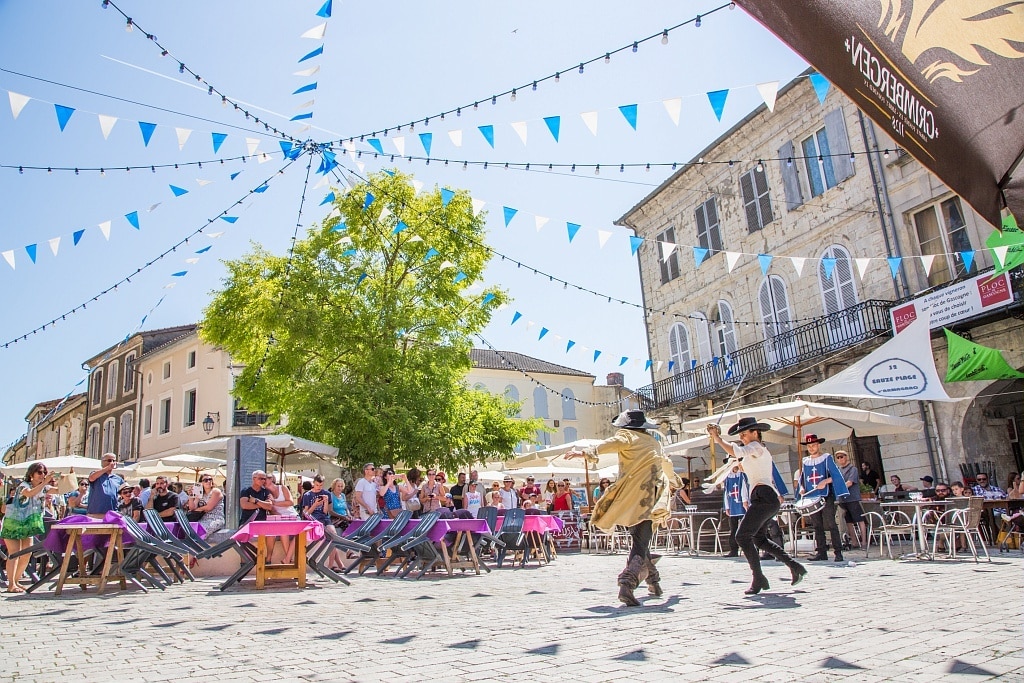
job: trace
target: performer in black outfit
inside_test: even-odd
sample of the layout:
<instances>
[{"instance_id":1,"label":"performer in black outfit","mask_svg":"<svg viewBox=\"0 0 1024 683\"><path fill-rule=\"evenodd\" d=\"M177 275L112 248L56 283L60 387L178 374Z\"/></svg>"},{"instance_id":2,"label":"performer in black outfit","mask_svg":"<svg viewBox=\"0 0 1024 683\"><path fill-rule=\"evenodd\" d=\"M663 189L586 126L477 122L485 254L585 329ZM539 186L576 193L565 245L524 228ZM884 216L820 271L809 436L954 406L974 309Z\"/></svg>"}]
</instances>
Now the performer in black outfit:
<instances>
[{"instance_id":1,"label":"performer in black outfit","mask_svg":"<svg viewBox=\"0 0 1024 683\"><path fill-rule=\"evenodd\" d=\"M758 422L753 418L741 418L728 432L730 436L739 436L741 443L731 443L721 440L719 425L708 425L707 430L712 439L741 466L748 479L750 487L750 502L737 533L737 540L747 560L752 573L752 584L745 594L756 594L771 587L762 571L758 549L762 549L777 560L785 564L791 570L791 585L797 585L807 573L805 568L789 556L782 547L768 539L766 535L766 524L778 513L780 506L780 494L776 487L771 454L760 442L760 432L770 430L770 425Z\"/></svg>"}]
</instances>

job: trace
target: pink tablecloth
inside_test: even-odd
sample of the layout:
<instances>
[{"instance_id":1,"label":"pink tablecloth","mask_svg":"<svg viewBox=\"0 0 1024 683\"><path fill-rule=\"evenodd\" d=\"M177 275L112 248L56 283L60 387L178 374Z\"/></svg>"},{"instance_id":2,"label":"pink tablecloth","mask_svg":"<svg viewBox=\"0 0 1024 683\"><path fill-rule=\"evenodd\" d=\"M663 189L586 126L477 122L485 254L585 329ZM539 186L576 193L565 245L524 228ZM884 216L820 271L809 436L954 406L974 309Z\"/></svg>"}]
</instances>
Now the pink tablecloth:
<instances>
[{"instance_id":1,"label":"pink tablecloth","mask_svg":"<svg viewBox=\"0 0 1024 683\"><path fill-rule=\"evenodd\" d=\"M564 527L564 522L561 518L550 515L526 515L524 519L523 532L537 532L542 533L547 532L560 533Z\"/></svg>"},{"instance_id":2,"label":"pink tablecloth","mask_svg":"<svg viewBox=\"0 0 1024 683\"><path fill-rule=\"evenodd\" d=\"M468 531L474 533L490 533L491 531L486 521L481 519L459 519L439 519L428 535L431 541L438 542L449 532ZM362 520L354 520L345 531L346 537L354 534L362 525ZM382 520L374 529L373 536L383 532L390 524L392 520ZM402 535L412 532L419 525L419 520L410 520L403 529Z\"/></svg>"},{"instance_id":3,"label":"pink tablecloth","mask_svg":"<svg viewBox=\"0 0 1024 683\"><path fill-rule=\"evenodd\" d=\"M289 521L263 521L251 522L239 528L231 537L234 540L245 543L259 536L294 536L306 531L308 542L314 542L324 536L323 525L319 522L311 520L293 520Z\"/></svg>"}]
</instances>

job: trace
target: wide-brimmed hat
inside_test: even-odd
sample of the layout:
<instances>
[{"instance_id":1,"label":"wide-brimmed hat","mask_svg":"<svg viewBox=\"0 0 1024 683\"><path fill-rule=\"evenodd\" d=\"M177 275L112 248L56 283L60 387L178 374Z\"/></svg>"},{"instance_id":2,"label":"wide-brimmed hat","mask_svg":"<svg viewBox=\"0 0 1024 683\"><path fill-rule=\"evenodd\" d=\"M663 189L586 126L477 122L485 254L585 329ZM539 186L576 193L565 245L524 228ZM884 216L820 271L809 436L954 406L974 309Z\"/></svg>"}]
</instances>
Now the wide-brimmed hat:
<instances>
[{"instance_id":1,"label":"wide-brimmed hat","mask_svg":"<svg viewBox=\"0 0 1024 683\"><path fill-rule=\"evenodd\" d=\"M514 482L514 478L510 475L507 475L503 477L503 482Z\"/></svg>"},{"instance_id":2,"label":"wide-brimmed hat","mask_svg":"<svg viewBox=\"0 0 1024 683\"><path fill-rule=\"evenodd\" d=\"M820 438L815 434L806 434L801 444L806 445L814 443L821 444L827 440L824 438Z\"/></svg>"},{"instance_id":3,"label":"wide-brimmed hat","mask_svg":"<svg viewBox=\"0 0 1024 683\"><path fill-rule=\"evenodd\" d=\"M658 429L660 425L648 421L643 411L639 410L626 410L621 413L612 421L612 425L620 428L639 429Z\"/></svg>"},{"instance_id":4,"label":"wide-brimmed hat","mask_svg":"<svg viewBox=\"0 0 1024 683\"><path fill-rule=\"evenodd\" d=\"M741 432L753 429L761 431L769 431L771 428L770 424L757 422L756 418L749 417L742 418L728 430L728 435L733 436L738 434Z\"/></svg>"}]
</instances>

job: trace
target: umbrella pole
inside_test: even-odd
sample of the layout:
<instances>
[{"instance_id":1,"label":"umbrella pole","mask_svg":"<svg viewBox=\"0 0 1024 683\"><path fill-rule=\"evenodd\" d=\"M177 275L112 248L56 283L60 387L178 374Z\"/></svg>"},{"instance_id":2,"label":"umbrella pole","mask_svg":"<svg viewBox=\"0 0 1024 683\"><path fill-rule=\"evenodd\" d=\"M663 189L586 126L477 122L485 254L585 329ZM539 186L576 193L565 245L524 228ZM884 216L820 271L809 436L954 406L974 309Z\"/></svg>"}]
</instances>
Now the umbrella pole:
<instances>
[{"instance_id":1,"label":"umbrella pole","mask_svg":"<svg viewBox=\"0 0 1024 683\"><path fill-rule=\"evenodd\" d=\"M709 435L710 470L713 472L717 470L715 443L714 438ZM713 415L713 402L709 398L707 401L707 407L708 415Z\"/></svg>"},{"instance_id":2,"label":"umbrella pole","mask_svg":"<svg viewBox=\"0 0 1024 683\"><path fill-rule=\"evenodd\" d=\"M589 463L584 459L585 471L585 484L586 498L588 507L593 507L592 492L590 483L589 472Z\"/></svg>"}]
</instances>

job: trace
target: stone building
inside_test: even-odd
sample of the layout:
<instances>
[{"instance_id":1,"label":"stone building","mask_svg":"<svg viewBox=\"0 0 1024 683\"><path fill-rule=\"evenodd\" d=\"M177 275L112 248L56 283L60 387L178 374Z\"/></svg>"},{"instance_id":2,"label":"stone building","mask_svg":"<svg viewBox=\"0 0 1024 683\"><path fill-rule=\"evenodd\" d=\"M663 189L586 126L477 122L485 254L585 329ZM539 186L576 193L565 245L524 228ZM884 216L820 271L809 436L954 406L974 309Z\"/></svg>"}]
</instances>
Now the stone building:
<instances>
[{"instance_id":1,"label":"stone building","mask_svg":"<svg viewBox=\"0 0 1024 683\"><path fill-rule=\"evenodd\" d=\"M26 460L32 460L69 455L84 455L85 448L86 392L69 396L64 399L56 399L36 404L26 417L28 428L26 436Z\"/></svg>"},{"instance_id":2,"label":"stone building","mask_svg":"<svg viewBox=\"0 0 1024 683\"><path fill-rule=\"evenodd\" d=\"M894 303L971 278L993 267L985 242L993 228L908 155L834 88L820 102L805 73L779 90L773 112L762 104L703 150L617 221L645 239L639 255L654 384L639 390L654 416L675 424L707 413L708 404L723 406L743 377L734 407L782 401L851 364L891 337L889 310ZM855 400L846 404L925 421L924 434L851 439L854 455L884 473L899 473L908 483L929 472L944 479L961 477L960 464L993 461L999 476L1022 467L1019 446L1007 440L1007 424L1022 424L1021 381L996 383L971 382L947 385L948 393L973 399L956 404ZM1018 270L1012 277L1012 304L956 323L954 330L1003 351L1012 366L1024 365L1021 307L1022 279ZM945 370L945 342L941 330L933 330L933 351L940 374ZM886 258L902 257L895 277Z\"/></svg>"}]
</instances>

